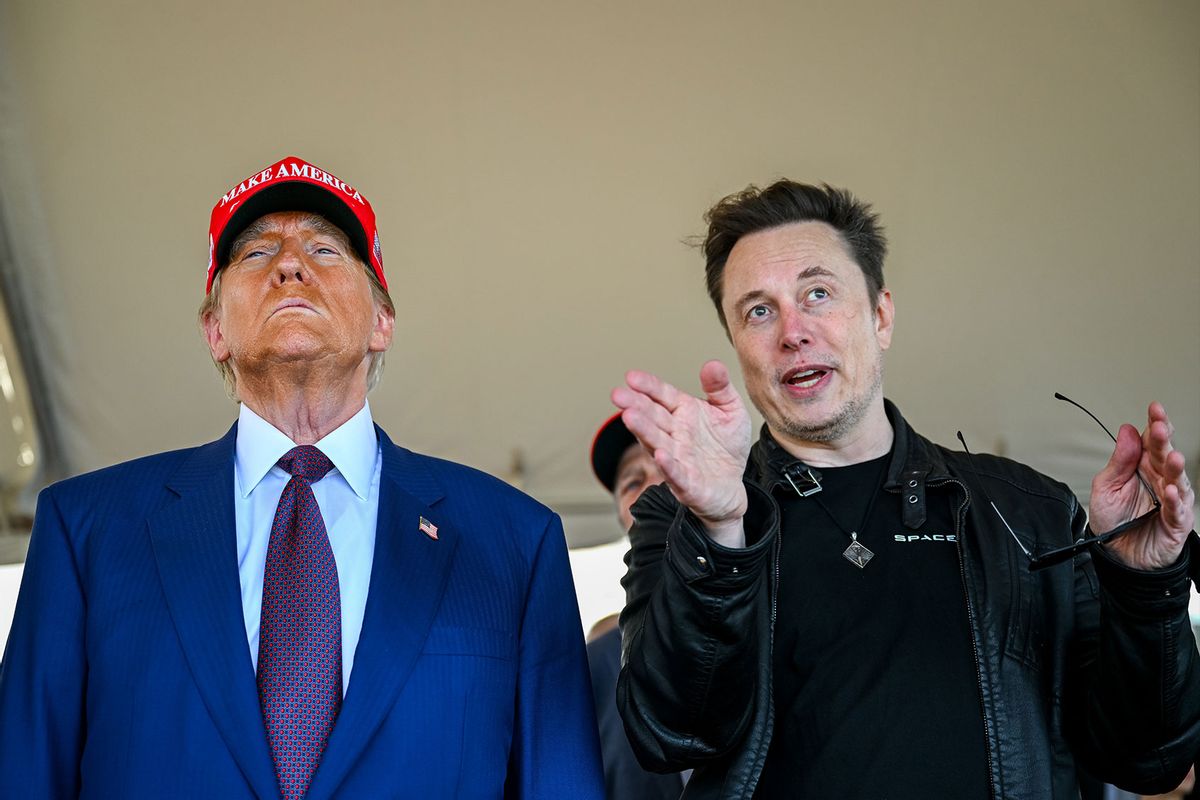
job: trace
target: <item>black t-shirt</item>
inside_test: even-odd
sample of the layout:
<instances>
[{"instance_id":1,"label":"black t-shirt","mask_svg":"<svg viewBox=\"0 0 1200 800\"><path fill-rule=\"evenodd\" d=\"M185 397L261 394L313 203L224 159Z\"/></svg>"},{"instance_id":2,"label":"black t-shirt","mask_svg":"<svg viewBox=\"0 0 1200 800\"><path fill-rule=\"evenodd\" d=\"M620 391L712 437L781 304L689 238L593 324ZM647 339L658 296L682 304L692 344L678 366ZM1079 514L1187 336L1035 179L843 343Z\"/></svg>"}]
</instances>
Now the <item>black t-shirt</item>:
<instances>
[{"instance_id":1,"label":"black t-shirt","mask_svg":"<svg viewBox=\"0 0 1200 800\"><path fill-rule=\"evenodd\" d=\"M988 796L984 725L956 541L952 492L929 486L927 522L916 531L901 524L902 495L881 489L890 455L857 465L820 469L823 491L805 499L786 486L774 491L782 512L780 572L773 656L774 735L755 798L984 798ZM874 556L862 569L843 557L853 531ZM873 492L877 497L865 525L862 520Z\"/></svg>"}]
</instances>

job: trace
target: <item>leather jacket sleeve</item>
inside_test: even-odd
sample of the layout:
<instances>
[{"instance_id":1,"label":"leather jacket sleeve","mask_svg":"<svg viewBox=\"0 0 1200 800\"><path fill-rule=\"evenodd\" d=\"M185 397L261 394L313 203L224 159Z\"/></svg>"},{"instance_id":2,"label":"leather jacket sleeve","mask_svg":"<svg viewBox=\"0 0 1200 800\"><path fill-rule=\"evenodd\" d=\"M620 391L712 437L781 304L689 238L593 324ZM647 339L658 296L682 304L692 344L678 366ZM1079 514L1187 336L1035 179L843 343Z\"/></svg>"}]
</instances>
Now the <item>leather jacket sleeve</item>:
<instances>
[{"instance_id":1,"label":"leather jacket sleeve","mask_svg":"<svg viewBox=\"0 0 1200 800\"><path fill-rule=\"evenodd\" d=\"M1200 739L1200 666L1188 612L1190 574L1200 562L1200 544L1193 533L1178 563L1162 571L1146 572L1126 568L1100 548L1093 550L1094 576L1089 568L1076 571L1076 607L1079 623L1066 689L1066 732L1076 756L1090 772L1126 790L1148 794L1166 793L1178 786L1197 755L1197 743ZM1084 529L1080 510L1076 534Z\"/></svg>"},{"instance_id":2,"label":"leather jacket sleeve","mask_svg":"<svg viewBox=\"0 0 1200 800\"><path fill-rule=\"evenodd\" d=\"M633 748L644 768L656 771L678 770L717 760L733 751L756 746L746 738L762 738L762 730L770 731L770 673L770 630L772 577L768 574L771 550L778 539L779 515L775 502L757 486L747 483L750 505L745 520L749 547L735 550L715 544L703 531L699 522L679 504L664 485L650 488L635 505L627 574L623 580L628 600L620 620L624 641L623 666L617 689L617 703Z\"/></svg>"}]
</instances>

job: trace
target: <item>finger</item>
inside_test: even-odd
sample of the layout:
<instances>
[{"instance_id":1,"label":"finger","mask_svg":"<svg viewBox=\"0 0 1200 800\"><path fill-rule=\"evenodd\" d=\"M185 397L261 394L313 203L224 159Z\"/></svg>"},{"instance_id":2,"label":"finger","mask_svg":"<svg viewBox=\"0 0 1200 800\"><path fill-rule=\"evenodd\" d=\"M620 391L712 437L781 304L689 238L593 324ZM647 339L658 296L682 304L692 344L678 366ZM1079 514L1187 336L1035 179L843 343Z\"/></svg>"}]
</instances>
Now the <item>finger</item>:
<instances>
[{"instance_id":1,"label":"finger","mask_svg":"<svg viewBox=\"0 0 1200 800\"><path fill-rule=\"evenodd\" d=\"M670 435L679 427L678 421L668 410L648 396L641 394L637 394L625 410L635 412L644 425L650 425L656 427Z\"/></svg>"},{"instance_id":2,"label":"finger","mask_svg":"<svg viewBox=\"0 0 1200 800\"><path fill-rule=\"evenodd\" d=\"M1182 453L1173 450L1163 461L1161 472L1158 476L1158 493L1161 506L1161 520L1171 534L1178 536L1192 529L1195 523L1194 512L1195 495L1186 472L1185 458Z\"/></svg>"},{"instance_id":3,"label":"finger","mask_svg":"<svg viewBox=\"0 0 1200 800\"><path fill-rule=\"evenodd\" d=\"M637 398L643 396L642 393L633 390L625 386L620 386L613 389L610 393L610 399L614 405L623 410L631 407L637 402Z\"/></svg>"},{"instance_id":4,"label":"finger","mask_svg":"<svg viewBox=\"0 0 1200 800\"><path fill-rule=\"evenodd\" d=\"M610 394L610 398L615 405L622 410L631 409L638 409L644 412L654 420L656 424L668 429L672 427L670 423L670 413L652 398L641 392L625 387L617 387Z\"/></svg>"},{"instance_id":5,"label":"finger","mask_svg":"<svg viewBox=\"0 0 1200 800\"><path fill-rule=\"evenodd\" d=\"M620 416L628 429L643 446L653 453L669 447L672 441L670 433L657 424L648 408L634 406L624 410Z\"/></svg>"},{"instance_id":6,"label":"finger","mask_svg":"<svg viewBox=\"0 0 1200 800\"><path fill-rule=\"evenodd\" d=\"M1143 442L1145 450L1142 467L1143 473L1156 485L1161 500L1165 495L1167 484L1177 481L1180 476L1179 472L1169 467L1170 456L1175 452L1172 442L1174 428L1162 404L1156 401L1150 404L1147 415L1148 424L1143 434ZM1182 479L1186 481L1186 474Z\"/></svg>"},{"instance_id":7,"label":"finger","mask_svg":"<svg viewBox=\"0 0 1200 800\"><path fill-rule=\"evenodd\" d=\"M1134 474L1143 454L1142 440L1133 425L1125 424L1118 431L1116 444L1110 459L1093 480L1093 492L1114 491L1124 486Z\"/></svg>"},{"instance_id":8,"label":"finger","mask_svg":"<svg viewBox=\"0 0 1200 800\"><path fill-rule=\"evenodd\" d=\"M1174 450L1171 441L1171 432L1168 421L1156 420L1149 424L1142 436L1144 451L1149 461L1150 468L1156 473L1163 474L1167 459Z\"/></svg>"},{"instance_id":9,"label":"finger","mask_svg":"<svg viewBox=\"0 0 1200 800\"><path fill-rule=\"evenodd\" d=\"M672 412L678 407L685 394L672 385L652 374L638 370L632 370L626 373L626 382L630 388L647 395L667 409Z\"/></svg>"},{"instance_id":10,"label":"finger","mask_svg":"<svg viewBox=\"0 0 1200 800\"><path fill-rule=\"evenodd\" d=\"M720 360L710 360L703 365L700 372L700 382L701 388L705 393L710 404L719 407L727 407L740 403L740 397L731 382L727 367Z\"/></svg>"},{"instance_id":11,"label":"finger","mask_svg":"<svg viewBox=\"0 0 1200 800\"><path fill-rule=\"evenodd\" d=\"M1174 430L1170 423L1170 421L1164 406L1159 401L1154 401L1149 405L1147 417L1149 425L1156 421L1162 421L1167 423L1173 435Z\"/></svg>"},{"instance_id":12,"label":"finger","mask_svg":"<svg viewBox=\"0 0 1200 800\"><path fill-rule=\"evenodd\" d=\"M1172 534L1181 535L1193 530L1195 526L1194 506L1192 501L1182 495L1176 484L1170 484L1164 490L1162 499L1161 520Z\"/></svg>"},{"instance_id":13,"label":"finger","mask_svg":"<svg viewBox=\"0 0 1200 800\"><path fill-rule=\"evenodd\" d=\"M1178 451L1174 451L1166 457L1163 472L1163 479L1165 486L1174 486L1180 494L1181 500L1190 504L1194 502L1194 491L1186 471L1186 462L1183 454Z\"/></svg>"},{"instance_id":14,"label":"finger","mask_svg":"<svg viewBox=\"0 0 1200 800\"><path fill-rule=\"evenodd\" d=\"M1149 405L1147 416L1147 431L1154 426L1155 422L1162 422L1166 427L1168 441L1173 437L1175 430L1167 414L1164 406L1158 401L1154 401Z\"/></svg>"}]
</instances>

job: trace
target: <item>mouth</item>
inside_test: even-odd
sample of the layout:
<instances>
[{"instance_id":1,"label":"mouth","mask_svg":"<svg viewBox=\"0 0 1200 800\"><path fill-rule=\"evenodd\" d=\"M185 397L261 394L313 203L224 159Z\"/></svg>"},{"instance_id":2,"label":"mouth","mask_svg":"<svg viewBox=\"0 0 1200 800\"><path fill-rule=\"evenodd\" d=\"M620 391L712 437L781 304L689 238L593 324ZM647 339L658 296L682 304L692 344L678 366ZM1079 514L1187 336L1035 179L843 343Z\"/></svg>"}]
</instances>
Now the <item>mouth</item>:
<instances>
[{"instance_id":1,"label":"mouth","mask_svg":"<svg viewBox=\"0 0 1200 800\"><path fill-rule=\"evenodd\" d=\"M809 389L817 386L831 373L828 369L821 367L797 368L784 373L782 377L782 383L800 390Z\"/></svg>"},{"instance_id":2,"label":"mouth","mask_svg":"<svg viewBox=\"0 0 1200 800\"><path fill-rule=\"evenodd\" d=\"M278 304L272 313L272 315L291 309L297 310L315 311L311 304L299 298L293 297L284 300Z\"/></svg>"}]
</instances>

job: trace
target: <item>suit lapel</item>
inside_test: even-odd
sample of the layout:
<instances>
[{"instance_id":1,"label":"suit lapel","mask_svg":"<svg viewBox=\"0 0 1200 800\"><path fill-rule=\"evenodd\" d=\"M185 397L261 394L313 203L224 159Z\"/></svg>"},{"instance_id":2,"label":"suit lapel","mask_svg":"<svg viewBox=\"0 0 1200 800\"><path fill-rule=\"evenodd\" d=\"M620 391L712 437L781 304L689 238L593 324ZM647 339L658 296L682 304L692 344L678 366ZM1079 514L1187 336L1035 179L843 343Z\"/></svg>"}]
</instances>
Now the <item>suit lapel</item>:
<instances>
[{"instance_id":1,"label":"suit lapel","mask_svg":"<svg viewBox=\"0 0 1200 800\"><path fill-rule=\"evenodd\" d=\"M194 681L215 725L243 774L261 799L279 797L258 700L254 673L245 632L237 565L233 475L236 424L222 439L197 449L168 481L167 488L174 494L149 519L150 534L166 601Z\"/></svg>"},{"instance_id":2,"label":"suit lapel","mask_svg":"<svg viewBox=\"0 0 1200 800\"><path fill-rule=\"evenodd\" d=\"M418 659L444 591L459 536L434 509L443 493L426 472L415 469L412 454L397 447L377 428L383 460L375 549L363 626L355 656L346 698L307 797L316 800L332 796L388 714ZM436 541L418 528L422 516L437 526Z\"/></svg>"}]
</instances>

